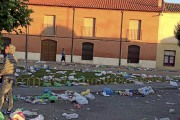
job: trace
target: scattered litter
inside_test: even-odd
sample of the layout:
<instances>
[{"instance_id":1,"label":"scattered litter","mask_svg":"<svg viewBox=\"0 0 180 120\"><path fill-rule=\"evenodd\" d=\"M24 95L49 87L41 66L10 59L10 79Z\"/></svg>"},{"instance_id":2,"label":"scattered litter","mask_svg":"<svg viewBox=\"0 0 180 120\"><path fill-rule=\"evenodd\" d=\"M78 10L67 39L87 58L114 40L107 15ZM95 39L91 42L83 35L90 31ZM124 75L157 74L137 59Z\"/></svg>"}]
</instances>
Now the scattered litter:
<instances>
[{"instance_id":1,"label":"scattered litter","mask_svg":"<svg viewBox=\"0 0 180 120\"><path fill-rule=\"evenodd\" d=\"M88 89L84 92L80 92L82 93L80 94L84 96L90 94L90 89Z\"/></svg>"},{"instance_id":2,"label":"scattered litter","mask_svg":"<svg viewBox=\"0 0 180 120\"><path fill-rule=\"evenodd\" d=\"M85 95L86 98L90 100L94 100L95 98L95 96L91 93L87 94L89 95Z\"/></svg>"},{"instance_id":3,"label":"scattered litter","mask_svg":"<svg viewBox=\"0 0 180 120\"><path fill-rule=\"evenodd\" d=\"M29 119L32 120L44 120L44 116L43 115L39 115L39 116L33 119Z\"/></svg>"},{"instance_id":4,"label":"scattered litter","mask_svg":"<svg viewBox=\"0 0 180 120\"><path fill-rule=\"evenodd\" d=\"M63 113L62 116L66 117L68 119L78 118L79 116L79 115L75 113L71 114Z\"/></svg>"},{"instance_id":5,"label":"scattered litter","mask_svg":"<svg viewBox=\"0 0 180 120\"><path fill-rule=\"evenodd\" d=\"M138 82L140 81L135 80L135 84L138 85L144 85L144 83L142 82Z\"/></svg>"},{"instance_id":6,"label":"scattered litter","mask_svg":"<svg viewBox=\"0 0 180 120\"><path fill-rule=\"evenodd\" d=\"M112 95L113 93L113 91L112 90L108 88L104 88L103 93L105 92L107 96L108 95Z\"/></svg>"},{"instance_id":7,"label":"scattered litter","mask_svg":"<svg viewBox=\"0 0 180 120\"><path fill-rule=\"evenodd\" d=\"M168 117L164 118L160 118L160 120L172 120Z\"/></svg>"},{"instance_id":8,"label":"scattered litter","mask_svg":"<svg viewBox=\"0 0 180 120\"><path fill-rule=\"evenodd\" d=\"M74 95L75 97L72 98L71 101L75 101L79 104L84 105L84 104L88 104L88 100L86 98L79 94L75 92Z\"/></svg>"},{"instance_id":9,"label":"scattered litter","mask_svg":"<svg viewBox=\"0 0 180 120\"><path fill-rule=\"evenodd\" d=\"M30 116L31 114L31 116L36 115L37 115L37 112L32 112L28 110L26 110L22 112L24 113L22 114Z\"/></svg>"},{"instance_id":10,"label":"scattered litter","mask_svg":"<svg viewBox=\"0 0 180 120\"><path fill-rule=\"evenodd\" d=\"M174 114L175 114L175 109L171 109L170 108L169 113Z\"/></svg>"},{"instance_id":11,"label":"scattered litter","mask_svg":"<svg viewBox=\"0 0 180 120\"><path fill-rule=\"evenodd\" d=\"M4 120L4 114L3 116L2 112L0 112L0 120Z\"/></svg>"},{"instance_id":12,"label":"scattered litter","mask_svg":"<svg viewBox=\"0 0 180 120\"><path fill-rule=\"evenodd\" d=\"M174 105L178 103L176 103L166 102L167 105Z\"/></svg>"},{"instance_id":13,"label":"scattered litter","mask_svg":"<svg viewBox=\"0 0 180 120\"><path fill-rule=\"evenodd\" d=\"M10 118L13 120L17 120L15 119L20 120L25 120L25 117L22 111L18 110L20 111L16 111L10 114Z\"/></svg>"},{"instance_id":14,"label":"scattered litter","mask_svg":"<svg viewBox=\"0 0 180 120\"><path fill-rule=\"evenodd\" d=\"M154 90L149 86L145 87L143 87L138 89L138 92L143 95L147 95L155 93L154 92Z\"/></svg>"},{"instance_id":15,"label":"scattered litter","mask_svg":"<svg viewBox=\"0 0 180 120\"><path fill-rule=\"evenodd\" d=\"M160 98L162 98L162 96L160 95L156 95Z\"/></svg>"},{"instance_id":16,"label":"scattered litter","mask_svg":"<svg viewBox=\"0 0 180 120\"><path fill-rule=\"evenodd\" d=\"M79 108L79 109L83 107L81 106L83 105L78 104L74 105L75 108Z\"/></svg>"},{"instance_id":17,"label":"scattered litter","mask_svg":"<svg viewBox=\"0 0 180 120\"><path fill-rule=\"evenodd\" d=\"M178 84L176 82L170 81L170 85L174 86L178 86Z\"/></svg>"}]
</instances>

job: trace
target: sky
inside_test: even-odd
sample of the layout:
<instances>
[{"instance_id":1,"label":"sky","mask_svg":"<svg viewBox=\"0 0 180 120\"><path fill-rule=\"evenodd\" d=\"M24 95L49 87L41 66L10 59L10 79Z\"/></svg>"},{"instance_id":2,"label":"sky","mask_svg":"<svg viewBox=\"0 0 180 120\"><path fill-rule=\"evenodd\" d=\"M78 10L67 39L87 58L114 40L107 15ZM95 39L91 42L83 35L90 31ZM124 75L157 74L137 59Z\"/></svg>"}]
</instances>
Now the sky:
<instances>
[{"instance_id":1,"label":"sky","mask_svg":"<svg viewBox=\"0 0 180 120\"><path fill-rule=\"evenodd\" d=\"M165 0L165 2L174 3L180 3L180 0Z\"/></svg>"}]
</instances>

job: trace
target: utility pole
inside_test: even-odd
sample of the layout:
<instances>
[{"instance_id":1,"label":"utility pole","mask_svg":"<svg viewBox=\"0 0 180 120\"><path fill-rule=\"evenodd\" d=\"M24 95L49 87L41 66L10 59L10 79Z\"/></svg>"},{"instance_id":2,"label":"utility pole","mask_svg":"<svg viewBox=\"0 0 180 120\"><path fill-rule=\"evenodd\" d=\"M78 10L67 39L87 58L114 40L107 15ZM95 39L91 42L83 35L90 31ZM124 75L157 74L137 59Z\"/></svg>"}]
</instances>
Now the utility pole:
<instances>
[{"instance_id":1,"label":"utility pole","mask_svg":"<svg viewBox=\"0 0 180 120\"><path fill-rule=\"evenodd\" d=\"M75 12L75 8L73 8L73 18L72 31L72 40L71 53L71 64L73 61L73 49L74 37L74 22Z\"/></svg>"},{"instance_id":2,"label":"utility pole","mask_svg":"<svg viewBox=\"0 0 180 120\"><path fill-rule=\"evenodd\" d=\"M29 34L29 26L30 25L26 26L26 48L25 59L26 63L25 68L25 73L28 73L28 67L27 63L28 55L28 48Z\"/></svg>"},{"instance_id":3,"label":"utility pole","mask_svg":"<svg viewBox=\"0 0 180 120\"><path fill-rule=\"evenodd\" d=\"M120 12L122 13L121 20L121 24L120 37L120 45L119 58L119 66L121 66L121 55L122 43L122 34L123 22L123 11Z\"/></svg>"}]
</instances>

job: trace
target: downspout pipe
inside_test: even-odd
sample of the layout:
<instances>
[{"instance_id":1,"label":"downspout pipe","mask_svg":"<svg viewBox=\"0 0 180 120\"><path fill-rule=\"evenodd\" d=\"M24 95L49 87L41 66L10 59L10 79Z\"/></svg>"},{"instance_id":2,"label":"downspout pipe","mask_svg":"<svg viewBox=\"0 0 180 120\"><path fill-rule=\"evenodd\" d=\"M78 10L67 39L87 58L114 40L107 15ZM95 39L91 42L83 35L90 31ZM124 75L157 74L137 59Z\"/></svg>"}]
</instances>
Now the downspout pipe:
<instances>
[{"instance_id":1,"label":"downspout pipe","mask_svg":"<svg viewBox=\"0 0 180 120\"><path fill-rule=\"evenodd\" d=\"M71 64L73 61L73 50L74 38L74 24L75 12L75 8L73 8L73 18L72 31L72 39L71 52Z\"/></svg>"},{"instance_id":2,"label":"downspout pipe","mask_svg":"<svg viewBox=\"0 0 180 120\"><path fill-rule=\"evenodd\" d=\"M124 11L122 9L121 14L122 12L121 17L121 23L120 36L120 44L119 57L119 66L121 66L121 56L122 42L122 35L123 21Z\"/></svg>"},{"instance_id":3,"label":"downspout pipe","mask_svg":"<svg viewBox=\"0 0 180 120\"><path fill-rule=\"evenodd\" d=\"M29 35L29 26L30 25L26 26L26 45L24 46L26 46L25 50L26 48L25 59L26 61L25 70L26 75L28 72L28 67L27 63L28 55L28 49Z\"/></svg>"}]
</instances>

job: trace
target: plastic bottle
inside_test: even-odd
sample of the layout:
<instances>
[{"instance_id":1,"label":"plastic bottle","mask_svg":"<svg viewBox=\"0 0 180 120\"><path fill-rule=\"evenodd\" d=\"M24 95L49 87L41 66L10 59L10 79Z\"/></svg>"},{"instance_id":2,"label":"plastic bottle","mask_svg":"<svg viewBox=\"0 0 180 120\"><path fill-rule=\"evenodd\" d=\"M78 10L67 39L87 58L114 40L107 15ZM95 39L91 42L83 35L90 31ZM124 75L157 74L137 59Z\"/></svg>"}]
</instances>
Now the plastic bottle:
<instances>
[{"instance_id":1,"label":"plastic bottle","mask_svg":"<svg viewBox=\"0 0 180 120\"><path fill-rule=\"evenodd\" d=\"M158 118L156 116L154 120L158 120Z\"/></svg>"}]
</instances>

